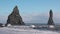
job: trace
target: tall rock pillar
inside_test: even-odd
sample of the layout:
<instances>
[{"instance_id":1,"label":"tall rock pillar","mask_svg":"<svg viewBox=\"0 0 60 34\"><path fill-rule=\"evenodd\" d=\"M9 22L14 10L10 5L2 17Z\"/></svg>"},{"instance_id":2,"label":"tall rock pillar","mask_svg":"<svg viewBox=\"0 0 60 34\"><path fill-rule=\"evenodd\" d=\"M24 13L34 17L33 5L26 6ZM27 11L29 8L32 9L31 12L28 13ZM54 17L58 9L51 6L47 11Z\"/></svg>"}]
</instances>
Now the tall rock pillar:
<instances>
[{"instance_id":1,"label":"tall rock pillar","mask_svg":"<svg viewBox=\"0 0 60 34\"><path fill-rule=\"evenodd\" d=\"M49 15L48 25L54 25L53 17L53 13L52 10L50 10Z\"/></svg>"},{"instance_id":2,"label":"tall rock pillar","mask_svg":"<svg viewBox=\"0 0 60 34\"><path fill-rule=\"evenodd\" d=\"M16 5L12 12L8 17L7 22L5 26L9 25L7 24L16 25L24 25L24 23L21 16L20 17L19 11L17 6Z\"/></svg>"}]
</instances>

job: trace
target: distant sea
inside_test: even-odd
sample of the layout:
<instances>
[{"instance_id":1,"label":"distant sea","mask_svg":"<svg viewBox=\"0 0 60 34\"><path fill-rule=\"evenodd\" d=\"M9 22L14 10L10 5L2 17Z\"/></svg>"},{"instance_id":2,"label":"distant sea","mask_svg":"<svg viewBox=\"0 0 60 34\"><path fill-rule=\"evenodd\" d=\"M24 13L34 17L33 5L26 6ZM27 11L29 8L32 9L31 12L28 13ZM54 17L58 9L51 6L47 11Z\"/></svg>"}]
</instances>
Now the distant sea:
<instances>
[{"instance_id":1,"label":"distant sea","mask_svg":"<svg viewBox=\"0 0 60 34\"><path fill-rule=\"evenodd\" d=\"M39 26L44 25L48 25L45 23L26 23L27 26L34 25ZM45 28L43 28L39 29L38 27L37 30L49 30ZM60 32L60 29L58 30L50 30L48 31L53 31ZM54 26L60 28L60 26L59 24L57 24Z\"/></svg>"},{"instance_id":2,"label":"distant sea","mask_svg":"<svg viewBox=\"0 0 60 34\"><path fill-rule=\"evenodd\" d=\"M48 24L42 23L24 23L28 26L33 25L46 25Z\"/></svg>"}]
</instances>

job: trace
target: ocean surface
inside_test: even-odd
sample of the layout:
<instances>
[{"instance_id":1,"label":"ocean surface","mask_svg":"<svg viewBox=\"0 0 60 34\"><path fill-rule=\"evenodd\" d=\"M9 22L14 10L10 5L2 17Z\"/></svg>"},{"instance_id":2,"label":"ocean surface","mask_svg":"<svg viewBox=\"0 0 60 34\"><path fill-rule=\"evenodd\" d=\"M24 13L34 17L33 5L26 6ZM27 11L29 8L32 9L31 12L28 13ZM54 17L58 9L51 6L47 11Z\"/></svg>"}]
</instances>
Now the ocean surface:
<instances>
[{"instance_id":1,"label":"ocean surface","mask_svg":"<svg viewBox=\"0 0 60 34\"><path fill-rule=\"evenodd\" d=\"M45 30L52 31L60 32L60 25L58 24L54 25L55 27L55 29L51 29L53 30L49 29L42 27L44 28L37 28L39 27L33 29L41 30ZM46 26L48 24L36 23L26 23L27 26L33 25L38 26Z\"/></svg>"},{"instance_id":2,"label":"ocean surface","mask_svg":"<svg viewBox=\"0 0 60 34\"><path fill-rule=\"evenodd\" d=\"M55 25L55 28L57 29L49 29L44 26L47 26L47 24L35 23L26 23L25 25L17 26L16 25L14 26L0 27L0 34L60 34L60 25ZM31 25L33 25L38 26L36 28L32 28Z\"/></svg>"},{"instance_id":3,"label":"ocean surface","mask_svg":"<svg viewBox=\"0 0 60 34\"><path fill-rule=\"evenodd\" d=\"M29 27L31 26L7 26L9 27L4 27L0 28L0 34L60 34L60 32L53 31L40 29L33 29Z\"/></svg>"}]
</instances>

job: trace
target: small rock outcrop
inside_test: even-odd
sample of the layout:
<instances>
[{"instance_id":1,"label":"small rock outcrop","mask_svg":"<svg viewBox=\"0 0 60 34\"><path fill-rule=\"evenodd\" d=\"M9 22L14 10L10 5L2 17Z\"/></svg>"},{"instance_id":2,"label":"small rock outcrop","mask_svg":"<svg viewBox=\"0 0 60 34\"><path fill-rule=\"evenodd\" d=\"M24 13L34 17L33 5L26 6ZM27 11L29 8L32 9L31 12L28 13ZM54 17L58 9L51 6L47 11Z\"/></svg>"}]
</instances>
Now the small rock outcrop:
<instances>
[{"instance_id":1,"label":"small rock outcrop","mask_svg":"<svg viewBox=\"0 0 60 34\"><path fill-rule=\"evenodd\" d=\"M54 25L53 17L53 13L52 10L50 10L49 15L48 25Z\"/></svg>"},{"instance_id":2,"label":"small rock outcrop","mask_svg":"<svg viewBox=\"0 0 60 34\"><path fill-rule=\"evenodd\" d=\"M0 27L3 27L3 25L4 24L0 23Z\"/></svg>"},{"instance_id":3,"label":"small rock outcrop","mask_svg":"<svg viewBox=\"0 0 60 34\"><path fill-rule=\"evenodd\" d=\"M22 18L19 13L18 7L16 5L15 8L14 8L12 13L8 16L7 22L5 26L9 25L7 24L16 25L24 25L25 24L22 19Z\"/></svg>"}]
</instances>

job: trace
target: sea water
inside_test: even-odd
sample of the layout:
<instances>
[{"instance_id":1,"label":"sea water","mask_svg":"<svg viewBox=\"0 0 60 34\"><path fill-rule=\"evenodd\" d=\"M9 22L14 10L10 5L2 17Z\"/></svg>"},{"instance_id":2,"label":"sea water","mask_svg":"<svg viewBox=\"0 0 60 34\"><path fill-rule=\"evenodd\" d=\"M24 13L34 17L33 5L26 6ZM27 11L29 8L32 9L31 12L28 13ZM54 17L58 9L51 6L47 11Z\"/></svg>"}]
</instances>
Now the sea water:
<instances>
[{"instance_id":1,"label":"sea water","mask_svg":"<svg viewBox=\"0 0 60 34\"><path fill-rule=\"evenodd\" d=\"M58 24L53 26L56 28L52 29L46 28L45 26L47 26L47 24L35 23L26 23L27 26L35 25L36 26L38 27L37 28L34 28L32 29L43 30L53 31L60 32L60 25L58 25ZM43 28L39 28L38 26L41 26ZM44 26L44 27L43 27L43 26Z\"/></svg>"}]
</instances>

